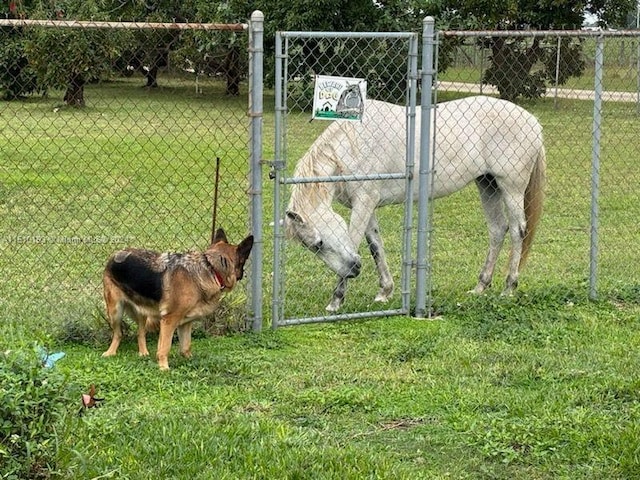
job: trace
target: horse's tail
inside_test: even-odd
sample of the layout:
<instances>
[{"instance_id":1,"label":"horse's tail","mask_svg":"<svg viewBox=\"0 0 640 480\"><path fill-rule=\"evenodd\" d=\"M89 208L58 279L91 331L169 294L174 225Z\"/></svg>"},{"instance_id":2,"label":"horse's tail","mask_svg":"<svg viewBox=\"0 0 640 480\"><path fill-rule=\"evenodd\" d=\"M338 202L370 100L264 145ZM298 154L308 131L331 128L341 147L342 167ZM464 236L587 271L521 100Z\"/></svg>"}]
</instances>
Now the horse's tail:
<instances>
[{"instance_id":1,"label":"horse's tail","mask_svg":"<svg viewBox=\"0 0 640 480\"><path fill-rule=\"evenodd\" d=\"M537 226L541 217L544 199L544 190L546 175L546 156L544 146L541 144L537 157L528 185L525 191L524 203L526 226L519 266L520 269L525 265L531 245L533 241Z\"/></svg>"}]
</instances>

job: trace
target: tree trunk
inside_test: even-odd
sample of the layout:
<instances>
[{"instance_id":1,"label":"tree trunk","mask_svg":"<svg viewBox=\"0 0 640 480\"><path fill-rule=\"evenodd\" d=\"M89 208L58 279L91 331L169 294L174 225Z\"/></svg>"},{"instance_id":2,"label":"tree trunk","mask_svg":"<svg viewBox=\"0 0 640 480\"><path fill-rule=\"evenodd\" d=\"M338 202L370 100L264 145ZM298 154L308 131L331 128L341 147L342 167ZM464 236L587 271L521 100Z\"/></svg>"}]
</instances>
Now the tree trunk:
<instances>
[{"instance_id":1,"label":"tree trunk","mask_svg":"<svg viewBox=\"0 0 640 480\"><path fill-rule=\"evenodd\" d=\"M73 74L70 79L64 96L64 101L66 105L77 107L85 107L84 94L84 89L85 81L81 74Z\"/></svg>"},{"instance_id":2,"label":"tree trunk","mask_svg":"<svg viewBox=\"0 0 640 480\"><path fill-rule=\"evenodd\" d=\"M152 88L157 88L158 86L157 80L158 72L158 68L155 64L145 71L145 75L147 83L146 83L145 87Z\"/></svg>"}]
</instances>

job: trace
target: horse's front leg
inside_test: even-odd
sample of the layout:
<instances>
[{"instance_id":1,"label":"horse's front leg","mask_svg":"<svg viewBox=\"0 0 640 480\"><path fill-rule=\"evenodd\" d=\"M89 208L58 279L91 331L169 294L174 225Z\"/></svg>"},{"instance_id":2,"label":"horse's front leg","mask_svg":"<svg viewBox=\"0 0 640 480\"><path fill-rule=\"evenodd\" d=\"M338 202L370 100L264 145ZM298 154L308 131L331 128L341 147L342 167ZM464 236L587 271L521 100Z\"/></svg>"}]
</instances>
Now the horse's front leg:
<instances>
[{"instance_id":1,"label":"horse's front leg","mask_svg":"<svg viewBox=\"0 0 640 480\"><path fill-rule=\"evenodd\" d=\"M365 195L361 193L360 196L351 199L351 213L349 227L349 237L356 251L361 243L373 216L376 205L377 207L378 197L374 195ZM326 308L327 311L332 312L338 311L344 301L347 285L347 277L338 277L338 282L334 290L332 298ZM374 220L374 226L378 222ZM358 272L352 276L357 276Z\"/></svg>"},{"instance_id":2,"label":"horse's front leg","mask_svg":"<svg viewBox=\"0 0 640 480\"><path fill-rule=\"evenodd\" d=\"M329 303L326 307L326 311L331 312L337 312L340 308L344 300L346 290L347 282L347 277L339 277L338 282L334 290L333 295Z\"/></svg>"},{"instance_id":3,"label":"horse's front leg","mask_svg":"<svg viewBox=\"0 0 640 480\"><path fill-rule=\"evenodd\" d=\"M394 287L394 282L387 263L382 239L380 235L378 222L374 213L370 219L365 235L369 248L371 254L375 262L379 277L379 283L380 289L373 301L380 302L387 302L393 293Z\"/></svg>"}]
</instances>

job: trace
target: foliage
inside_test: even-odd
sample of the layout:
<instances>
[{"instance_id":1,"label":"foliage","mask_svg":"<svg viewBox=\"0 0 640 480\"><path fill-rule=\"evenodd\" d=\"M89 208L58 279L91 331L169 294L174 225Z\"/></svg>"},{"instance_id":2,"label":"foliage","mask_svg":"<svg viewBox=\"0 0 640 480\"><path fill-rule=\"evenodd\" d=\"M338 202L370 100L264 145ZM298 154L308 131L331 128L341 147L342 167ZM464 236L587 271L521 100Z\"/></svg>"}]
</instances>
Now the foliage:
<instances>
[{"instance_id":1,"label":"foliage","mask_svg":"<svg viewBox=\"0 0 640 480\"><path fill-rule=\"evenodd\" d=\"M21 30L2 27L0 30L0 89L4 90L3 97L6 100L13 100L32 93L37 90L37 81L35 73L29 64L24 49L24 36Z\"/></svg>"},{"instance_id":2,"label":"foliage","mask_svg":"<svg viewBox=\"0 0 640 480\"><path fill-rule=\"evenodd\" d=\"M543 30L579 29L583 22L585 12L597 14L602 25L620 24L635 4L630 0L606 0L602 2L587 2L576 0L533 2L526 0L493 2L489 4L480 0L464 1L452 0L448 1L429 3L426 12L437 17L440 28L472 30L524 30L528 29ZM519 37L494 37L479 40L480 46L488 50L491 63L484 75L483 82L497 87L501 97L511 101L519 97L536 98L544 94L547 81L555 81L557 45L545 45L537 40L532 41ZM563 62L559 66L558 84L562 85L571 77L578 77L584 71L584 62ZM581 43L567 40L562 43L563 57L580 59ZM440 71L447 67L441 56ZM447 38L444 44L449 46L453 39Z\"/></svg>"},{"instance_id":3,"label":"foliage","mask_svg":"<svg viewBox=\"0 0 640 480\"><path fill-rule=\"evenodd\" d=\"M584 12L596 14L601 25L622 25L635 4L630 0L572 0L533 2L529 0L504 0L497 2L447 0L435 2L388 0L373 2L366 0L351 1L333 0L280 2L272 0L208 2L204 0L138 2L69 0L62 3L35 1L18 2L20 14L32 18L92 19L140 21L246 22L253 9L261 9L265 14L265 52L267 84L273 85L274 49L275 32L279 30L302 31L419 31L424 15L436 16L439 29L493 29L504 30L581 28ZM80 90L86 81L104 77L113 62L118 73L127 74L127 67L144 71L149 88L157 86L158 68L166 65L169 53L182 65L197 71L225 75L227 79L227 94L238 94L237 83L247 70L246 52L234 34L216 35L214 39L199 32L182 35L172 34L152 38L144 32L125 37L120 34L96 38L94 34L78 33L41 32L30 45L30 59L44 88L68 86L66 100L81 106L83 100L74 98L73 89ZM492 63L483 81L497 86L502 97L512 99L522 96L534 99L545 91L545 83L556 71L550 66L555 46L545 46L531 50L523 39L513 38L503 42L496 38L484 44L491 52ZM19 77L15 84L5 88L5 98L34 92L32 73L24 68L24 78ZM449 65L454 48L459 40L446 36L440 44L438 65L442 73ZM559 84L582 71L580 65L563 65L559 74ZM309 62L317 62L320 47L309 42ZM0 58L22 58L18 49L12 52L0 52ZM371 82L387 83L396 79L372 78ZM347 59L347 65L359 60L355 54ZM376 59L383 62L386 58L381 52ZM37 48L42 43L48 50ZM578 43L570 48L579 49Z\"/></svg>"},{"instance_id":4,"label":"foliage","mask_svg":"<svg viewBox=\"0 0 640 480\"><path fill-rule=\"evenodd\" d=\"M128 44L128 33L119 31L106 32L95 29L49 28L37 27L29 30L24 50L31 66L37 74L39 83L43 89L66 89L64 100L66 104L74 106L84 106L84 87L88 82L100 78L108 72L122 48ZM96 2L69 1L65 3L63 10L61 6L38 5L28 13L36 18L79 19L100 19L104 15Z\"/></svg>"},{"instance_id":5,"label":"foliage","mask_svg":"<svg viewBox=\"0 0 640 480\"><path fill-rule=\"evenodd\" d=\"M66 415L66 405L69 399L66 389L66 379L55 370L44 368L42 362L35 353L23 351L7 351L0 354L0 465L0 479L48 479L56 469L57 427L61 425Z\"/></svg>"},{"instance_id":6,"label":"foliage","mask_svg":"<svg viewBox=\"0 0 640 480\"><path fill-rule=\"evenodd\" d=\"M87 82L100 77L111 69L111 65L118 53L117 33L107 35L100 31L84 29L62 29L34 28L26 45L26 52L43 88L66 88L65 101L68 105L79 106L84 106L84 99L82 95L78 96L74 87L82 89Z\"/></svg>"}]
</instances>

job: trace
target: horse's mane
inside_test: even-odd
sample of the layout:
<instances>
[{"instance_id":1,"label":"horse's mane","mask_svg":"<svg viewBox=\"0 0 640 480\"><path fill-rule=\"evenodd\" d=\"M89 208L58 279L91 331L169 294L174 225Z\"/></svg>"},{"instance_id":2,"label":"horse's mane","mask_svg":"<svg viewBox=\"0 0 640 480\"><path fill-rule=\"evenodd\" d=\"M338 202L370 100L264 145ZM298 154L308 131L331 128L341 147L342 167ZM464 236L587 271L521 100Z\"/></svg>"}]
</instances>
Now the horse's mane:
<instances>
[{"instance_id":1,"label":"horse's mane","mask_svg":"<svg viewBox=\"0 0 640 480\"><path fill-rule=\"evenodd\" d=\"M294 170L294 177L298 178L327 176L334 174L337 166L328 151L332 150L330 145L323 141L321 136L309 149L299 161ZM292 185L289 205L289 209L296 212L305 212L318 206L323 204L327 204L332 201L334 193L334 184L325 182L320 183L302 183Z\"/></svg>"}]
</instances>

